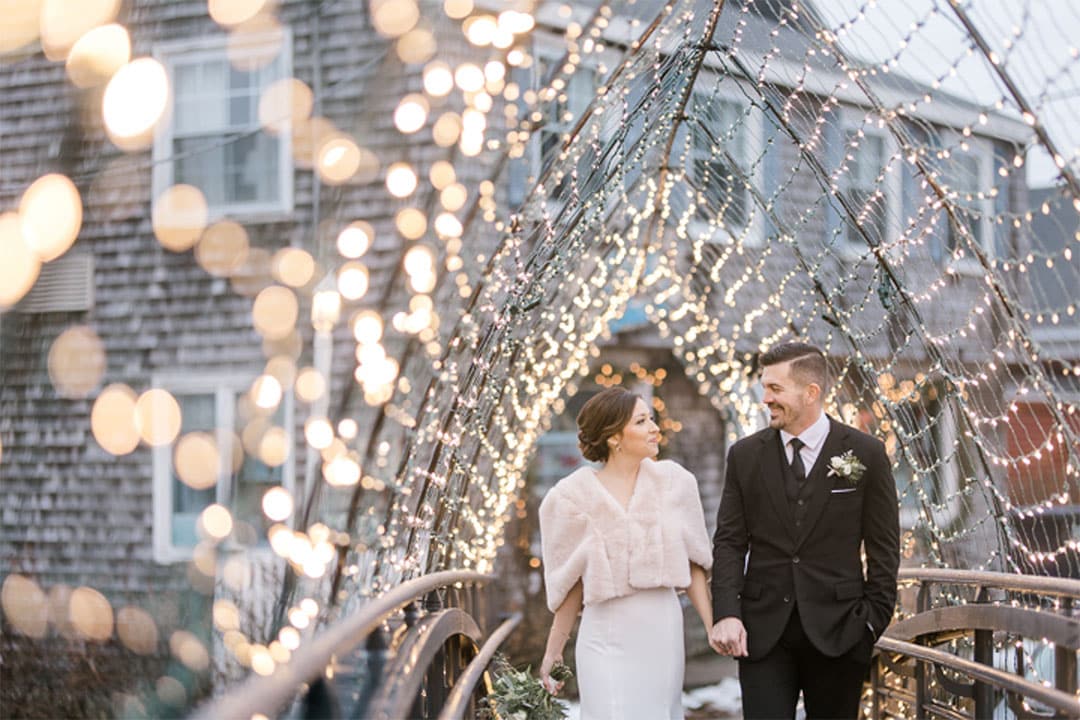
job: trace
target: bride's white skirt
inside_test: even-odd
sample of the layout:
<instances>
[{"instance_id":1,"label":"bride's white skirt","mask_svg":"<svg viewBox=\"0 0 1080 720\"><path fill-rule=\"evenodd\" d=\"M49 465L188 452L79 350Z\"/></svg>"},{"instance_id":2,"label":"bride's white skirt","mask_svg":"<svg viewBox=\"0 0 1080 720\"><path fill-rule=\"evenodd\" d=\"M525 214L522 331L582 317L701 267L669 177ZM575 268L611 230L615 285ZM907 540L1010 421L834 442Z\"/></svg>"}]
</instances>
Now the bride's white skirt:
<instances>
[{"instance_id":1,"label":"bride's white skirt","mask_svg":"<svg viewBox=\"0 0 1080 720\"><path fill-rule=\"evenodd\" d=\"M581 720L680 720L684 717L681 701L685 659L684 654L682 611L675 590L671 588L654 588L584 607L575 649L577 681L580 693Z\"/></svg>"}]
</instances>

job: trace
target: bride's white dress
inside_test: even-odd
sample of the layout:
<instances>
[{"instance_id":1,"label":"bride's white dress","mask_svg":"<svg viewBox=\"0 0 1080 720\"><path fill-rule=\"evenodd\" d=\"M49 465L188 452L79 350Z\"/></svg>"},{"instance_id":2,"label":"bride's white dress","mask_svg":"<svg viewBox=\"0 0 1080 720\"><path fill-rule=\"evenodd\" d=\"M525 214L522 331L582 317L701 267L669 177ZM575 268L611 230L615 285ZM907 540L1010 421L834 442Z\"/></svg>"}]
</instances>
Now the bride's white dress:
<instances>
[{"instance_id":1,"label":"bride's white dress","mask_svg":"<svg viewBox=\"0 0 1080 720\"><path fill-rule=\"evenodd\" d=\"M683 621L681 607L675 590L669 586L637 591L629 595L587 605L583 609L575 650L577 681L580 694L580 720L681 720L684 716L681 701L684 669Z\"/></svg>"}]
</instances>

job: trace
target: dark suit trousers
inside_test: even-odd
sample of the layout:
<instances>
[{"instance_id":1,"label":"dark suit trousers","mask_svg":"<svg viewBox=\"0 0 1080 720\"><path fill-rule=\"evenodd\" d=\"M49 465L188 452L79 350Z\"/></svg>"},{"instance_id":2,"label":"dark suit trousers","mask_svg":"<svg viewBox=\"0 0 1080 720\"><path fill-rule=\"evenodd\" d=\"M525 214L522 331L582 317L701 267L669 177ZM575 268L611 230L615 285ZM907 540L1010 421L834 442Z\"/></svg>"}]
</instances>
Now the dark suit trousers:
<instances>
[{"instance_id":1,"label":"dark suit trousers","mask_svg":"<svg viewBox=\"0 0 1080 720\"><path fill-rule=\"evenodd\" d=\"M800 689L803 694L807 720L856 719L859 714L859 703L864 680L867 675L874 641L870 631L848 652L836 658L827 657L814 647L805 635L798 611L794 608L784 632L774 648L764 657L755 661L739 660L739 676L742 694L744 720L778 720L794 718Z\"/></svg>"}]
</instances>

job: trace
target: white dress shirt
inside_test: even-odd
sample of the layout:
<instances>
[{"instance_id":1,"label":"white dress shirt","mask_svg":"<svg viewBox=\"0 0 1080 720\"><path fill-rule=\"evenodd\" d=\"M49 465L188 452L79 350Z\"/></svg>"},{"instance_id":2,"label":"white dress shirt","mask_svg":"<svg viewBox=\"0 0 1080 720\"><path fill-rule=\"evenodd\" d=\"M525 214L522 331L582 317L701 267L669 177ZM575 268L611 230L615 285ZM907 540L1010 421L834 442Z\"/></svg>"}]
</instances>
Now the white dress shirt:
<instances>
[{"instance_id":1,"label":"white dress shirt","mask_svg":"<svg viewBox=\"0 0 1080 720\"><path fill-rule=\"evenodd\" d=\"M807 476L809 476L820 453L830 429L830 421L823 411L812 424L797 436L791 434L784 430L779 430L784 447L785 455L789 464L793 461L793 449L790 443L793 438L798 437L803 443L800 454Z\"/></svg>"}]
</instances>

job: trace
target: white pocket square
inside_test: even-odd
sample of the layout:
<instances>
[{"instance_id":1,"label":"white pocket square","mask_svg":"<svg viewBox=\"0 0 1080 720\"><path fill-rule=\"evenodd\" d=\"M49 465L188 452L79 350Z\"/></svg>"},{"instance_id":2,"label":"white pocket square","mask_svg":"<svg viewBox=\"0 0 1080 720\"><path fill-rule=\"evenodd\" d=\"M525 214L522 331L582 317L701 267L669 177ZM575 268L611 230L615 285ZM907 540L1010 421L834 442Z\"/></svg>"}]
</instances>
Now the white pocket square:
<instances>
[{"instance_id":1,"label":"white pocket square","mask_svg":"<svg viewBox=\"0 0 1080 720\"><path fill-rule=\"evenodd\" d=\"M854 492L858 489L856 488L843 488L841 489L832 489L830 494L842 494Z\"/></svg>"}]
</instances>

